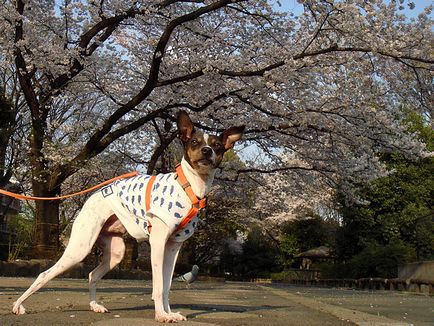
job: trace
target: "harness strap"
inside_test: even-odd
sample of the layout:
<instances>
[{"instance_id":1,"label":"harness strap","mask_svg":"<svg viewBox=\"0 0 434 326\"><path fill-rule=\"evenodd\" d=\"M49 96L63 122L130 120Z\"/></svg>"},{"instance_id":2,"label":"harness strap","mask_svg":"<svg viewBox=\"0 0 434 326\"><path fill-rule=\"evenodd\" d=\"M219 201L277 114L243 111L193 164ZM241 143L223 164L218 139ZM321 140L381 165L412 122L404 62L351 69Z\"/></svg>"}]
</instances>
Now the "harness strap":
<instances>
[{"instance_id":1,"label":"harness strap","mask_svg":"<svg viewBox=\"0 0 434 326\"><path fill-rule=\"evenodd\" d=\"M150 209L151 199L151 194L153 185L156 178L155 174L154 176L151 176L147 184L145 196L145 205L146 211L147 213ZM148 233L150 234L151 232L152 226L149 220L147 222Z\"/></svg>"},{"instance_id":2,"label":"harness strap","mask_svg":"<svg viewBox=\"0 0 434 326\"><path fill-rule=\"evenodd\" d=\"M206 207L206 198L199 199L194 193L190 184L185 176L184 172L183 172L181 164L176 165L176 171L178 178L178 180L184 190L192 203L192 207L176 229L176 232L183 229L197 214L199 210Z\"/></svg>"},{"instance_id":3,"label":"harness strap","mask_svg":"<svg viewBox=\"0 0 434 326\"><path fill-rule=\"evenodd\" d=\"M191 185L188 181L184 173L180 164L179 163L176 167L176 171L178 178L178 180L184 190L188 196L193 205L197 205L199 202L199 200L193 191Z\"/></svg>"},{"instance_id":4,"label":"harness strap","mask_svg":"<svg viewBox=\"0 0 434 326\"><path fill-rule=\"evenodd\" d=\"M77 192L75 193L62 196L54 197L41 197L27 196L20 194L18 194L1 189L0 190L0 194L1 194L21 200L60 200L87 193L104 186L113 182L120 179L129 178L138 175L138 174L137 170L133 172L127 173L113 178L109 180L103 182L97 185L82 191Z\"/></svg>"},{"instance_id":5,"label":"harness strap","mask_svg":"<svg viewBox=\"0 0 434 326\"><path fill-rule=\"evenodd\" d=\"M150 206L151 198L152 187L156 178L155 174L154 176L151 176L147 184L145 198L146 211L148 212L150 210Z\"/></svg>"},{"instance_id":6,"label":"harness strap","mask_svg":"<svg viewBox=\"0 0 434 326\"><path fill-rule=\"evenodd\" d=\"M176 165L176 171L178 178L180 184L186 193L190 200L192 204L192 206L186 215L178 226L175 231L176 232L183 229L197 214L199 210L206 207L206 198L199 199L194 193L192 189L191 185L186 178L184 173L180 164ZM151 201L151 195L153 184L155 180L156 176L151 176L147 184L146 190L145 203L147 213L150 209ZM148 232L150 233L152 227L148 219Z\"/></svg>"},{"instance_id":7,"label":"harness strap","mask_svg":"<svg viewBox=\"0 0 434 326\"><path fill-rule=\"evenodd\" d=\"M196 206L192 206L192 207L187 214L183 219L176 229L175 232L175 233L181 230L196 216L199 211L199 210Z\"/></svg>"}]
</instances>

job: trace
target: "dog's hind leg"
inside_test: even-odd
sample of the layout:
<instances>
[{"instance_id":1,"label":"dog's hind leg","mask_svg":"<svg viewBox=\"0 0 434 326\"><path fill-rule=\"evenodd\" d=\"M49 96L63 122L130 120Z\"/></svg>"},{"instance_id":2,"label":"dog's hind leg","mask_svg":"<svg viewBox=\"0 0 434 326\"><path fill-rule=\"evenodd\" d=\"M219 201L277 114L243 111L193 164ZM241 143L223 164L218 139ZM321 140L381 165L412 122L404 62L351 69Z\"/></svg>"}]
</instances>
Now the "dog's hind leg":
<instances>
[{"instance_id":1,"label":"dog's hind leg","mask_svg":"<svg viewBox=\"0 0 434 326\"><path fill-rule=\"evenodd\" d=\"M111 210L104 204L102 195L99 192L92 195L84 205L82 210L74 221L69 242L63 254L56 264L46 271L41 273L29 288L13 305L13 314L25 314L25 309L22 304L26 299L52 279L70 268L84 259L91 250L105 222L112 214Z\"/></svg>"},{"instance_id":2,"label":"dog's hind leg","mask_svg":"<svg viewBox=\"0 0 434 326\"><path fill-rule=\"evenodd\" d=\"M102 260L100 264L89 274L89 283L90 305L90 309L95 312L102 313L109 312L106 308L96 302L96 284L103 276L120 263L123 258L125 251L125 246L123 238L120 236L105 235L101 235L97 242L97 244L103 252Z\"/></svg>"}]
</instances>

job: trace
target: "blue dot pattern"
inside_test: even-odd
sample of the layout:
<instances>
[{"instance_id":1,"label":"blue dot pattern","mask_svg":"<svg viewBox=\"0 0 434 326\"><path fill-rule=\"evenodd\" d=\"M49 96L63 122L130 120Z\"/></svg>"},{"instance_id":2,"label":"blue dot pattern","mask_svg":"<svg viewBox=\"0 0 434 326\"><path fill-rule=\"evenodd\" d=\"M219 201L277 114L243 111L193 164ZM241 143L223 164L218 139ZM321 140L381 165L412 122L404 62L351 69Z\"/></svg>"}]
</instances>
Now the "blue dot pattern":
<instances>
[{"instance_id":1,"label":"blue dot pattern","mask_svg":"<svg viewBox=\"0 0 434 326\"><path fill-rule=\"evenodd\" d=\"M175 241L185 241L193 234L198 221L198 216L195 216L185 228L181 230L176 230L178 226L189 211L191 207L191 202L178 182L175 177L175 173L158 174L152 187L150 211L146 212L146 203L145 203L147 183L151 177L147 175L139 175L131 178L115 181L112 185L114 195L110 196L111 200L120 201L117 207L121 207L126 211L116 215L129 216L134 223L129 224L148 232L148 220L152 225L152 218L156 217L162 220L172 231L171 239ZM104 194L108 193L106 189Z\"/></svg>"}]
</instances>

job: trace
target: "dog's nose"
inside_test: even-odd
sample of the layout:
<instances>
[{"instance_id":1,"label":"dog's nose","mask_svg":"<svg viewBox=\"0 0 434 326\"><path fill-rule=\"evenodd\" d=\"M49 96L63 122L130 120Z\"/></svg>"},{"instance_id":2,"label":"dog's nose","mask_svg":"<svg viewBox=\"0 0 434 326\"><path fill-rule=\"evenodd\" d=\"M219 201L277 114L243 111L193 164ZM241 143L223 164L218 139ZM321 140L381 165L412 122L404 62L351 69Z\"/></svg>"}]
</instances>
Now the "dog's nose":
<instances>
[{"instance_id":1,"label":"dog's nose","mask_svg":"<svg viewBox=\"0 0 434 326\"><path fill-rule=\"evenodd\" d=\"M212 155L212 149L209 147L203 147L201 150L201 151L204 156L208 156L207 157Z\"/></svg>"}]
</instances>

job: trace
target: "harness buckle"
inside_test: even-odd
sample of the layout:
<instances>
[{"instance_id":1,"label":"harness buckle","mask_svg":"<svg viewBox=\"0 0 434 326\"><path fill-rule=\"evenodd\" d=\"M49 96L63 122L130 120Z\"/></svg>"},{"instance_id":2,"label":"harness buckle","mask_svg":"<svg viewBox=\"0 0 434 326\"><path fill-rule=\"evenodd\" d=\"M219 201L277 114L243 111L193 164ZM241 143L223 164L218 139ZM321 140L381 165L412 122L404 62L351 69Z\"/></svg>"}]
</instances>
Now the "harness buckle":
<instances>
[{"instance_id":1,"label":"harness buckle","mask_svg":"<svg viewBox=\"0 0 434 326\"><path fill-rule=\"evenodd\" d=\"M183 189L184 190L187 188L191 187L191 185L188 181L183 184L181 184L181 186Z\"/></svg>"}]
</instances>

